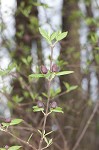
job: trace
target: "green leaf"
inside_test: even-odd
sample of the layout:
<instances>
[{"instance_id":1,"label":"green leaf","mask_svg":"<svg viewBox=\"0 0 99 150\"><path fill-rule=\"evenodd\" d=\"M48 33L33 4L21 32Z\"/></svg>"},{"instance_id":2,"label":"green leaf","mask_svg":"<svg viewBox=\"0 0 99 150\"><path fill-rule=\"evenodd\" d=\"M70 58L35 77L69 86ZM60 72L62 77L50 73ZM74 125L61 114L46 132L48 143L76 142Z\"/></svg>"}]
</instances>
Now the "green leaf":
<instances>
[{"instance_id":1,"label":"green leaf","mask_svg":"<svg viewBox=\"0 0 99 150\"><path fill-rule=\"evenodd\" d=\"M57 76L65 75L73 73L73 71L64 71L56 73Z\"/></svg>"},{"instance_id":2,"label":"green leaf","mask_svg":"<svg viewBox=\"0 0 99 150\"><path fill-rule=\"evenodd\" d=\"M46 93L42 92L42 95L46 97L47 99L48 97L48 95Z\"/></svg>"},{"instance_id":3,"label":"green leaf","mask_svg":"<svg viewBox=\"0 0 99 150\"><path fill-rule=\"evenodd\" d=\"M25 58L21 58L23 63L26 65L28 65L27 59Z\"/></svg>"},{"instance_id":4,"label":"green leaf","mask_svg":"<svg viewBox=\"0 0 99 150\"><path fill-rule=\"evenodd\" d=\"M66 91L67 93L74 90L78 87L77 85L73 85L73 86L68 84L67 82L64 82L64 84L67 90Z\"/></svg>"},{"instance_id":5,"label":"green leaf","mask_svg":"<svg viewBox=\"0 0 99 150\"><path fill-rule=\"evenodd\" d=\"M40 78L45 77L44 74L32 74L28 76L31 78Z\"/></svg>"},{"instance_id":6,"label":"green leaf","mask_svg":"<svg viewBox=\"0 0 99 150\"><path fill-rule=\"evenodd\" d=\"M23 146L13 146L8 149L9 150L18 150Z\"/></svg>"},{"instance_id":7,"label":"green leaf","mask_svg":"<svg viewBox=\"0 0 99 150\"><path fill-rule=\"evenodd\" d=\"M45 108L40 108L37 106L33 106L32 109L33 107L33 112L43 111L44 109Z\"/></svg>"},{"instance_id":8,"label":"green leaf","mask_svg":"<svg viewBox=\"0 0 99 150\"><path fill-rule=\"evenodd\" d=\"M54 97L61 92L61 88L57 88L56 90L52 88L50 88L50 93L51 97Z\"/></svg>"},{"instance_id":9,"label":"green leaf","mask_svg":"<svg viewBox=\"0 0 99 150\"><path fill-rule=\"evenodd\" d=\"M38 106L34 106L31 108L35 109L39 107Z\"/></svg>"},{"instance_id":10,"label":"green leaf","mask_svg":"<svg viewBox=\"0 0 99 150\"><path fill-rule=\"evenodd\" d=\"M61 107L57 107L54 109L55 108L50 108L51 113L52 112L55 112L64 113Z\"/></svg>"},{"instance_id":11,"label":"green leaf","mask_svg":"<svg viewBox=\"0 0 99 150\"><path fill-rule=\"evenodd\" d=\"M51 73L46 73L48 74L32 74L28 76L31 78L46 78L50 77Z\"/></svg>"},{"instance_id":12,"label":"green leaf","mask_svg":"<svg viewBox=\"0 0 99 150\"><path fill-rule=\"evenodd\" d=\"M44 29L40 28L39 27L39 31L42 36L46 39L49 44L51 44L50 36L48 34Z\"/></svg>"},{"instance_id":13,"label":"green leaf","mask_svg":"<svg viewBox=\"0 0 99 150\"><path fill-rule=\"evenodd\" d=\"M11 126L10 125L10 123L8 123L2 122L2 124L3 128Z\"/></svg>"},{"instance_id":14,"label":"green leaf","mask_svg":"<svg viewBox=\"0 0 99 150\"><path fill-rule=\"evenodd\" d=\"M70 86L67 82L63 82L66 88L69 89L70 87Z\"/></svg>"},{"instance_id":15,"label":"green leaf","mask_svg":"<svg viewBox=\"0 0 99 150\"><path fill-rule=\"evenodd\" d=\"M45 8L51 8L48 4L36 2L32 2L33 5L36 6L41 6Z\"/></svg>"},{"instance_id":16,"label":"green leaf","mask_svg":"<svg viewBox=\"0 0 99 150\"><path fill-rule=\"evenodd\" d=\"M4 148L0 148L0 150L7 150Z\"/></svg>"},{"instance_id":17,"label":"green leaf","mask_svg":"<svg viewBox=\"0 0 99 150\"><path fill-rule=\"evenodd\" d=\"M9 64L7 69L3 70L4 69L0 69L0 76L5 76L9 74L11 70L13 70L16 66L16 64L14 62L13 64Z\"/></svg>"},{"instance_id":18,"label":"green leaf","mask_svg":"<svg viewBox=\"0 0 99 150\"><path fill-rule=\"evenodd\" d=\"M35 108L33 111L35 112L42 111L45 109L43 108Z\"/></svg>"},{"instance_id":19,"label":"green leaf","mask_svg":"<svg viewBox=\"0 0 99 150\"><path fill-rule=\"evenodd\" d=\"M77 89L78 86L70 86L68 90L66 91L67 93L76 89Z\"/></svg>"},{"instance_id":20,"label":"green leaf","mask_svg":"<svg viewBox=\"0 0 99 150\"><path fill-rule=\"evenodd\" d=\"M60 33L56 38L57 41L59 41L63 39L67 36L68 32L62 32L64 33Z\"/></svg>"},{"instance_id":21,"label":"green leaf","mask_svg":"<svg viewBox=\"0 0 99 150\"><path fill-rule=\"evenodd\" d=\"M11 125L16 125L22 122L24 120L20 119L13 119L10 124Z\"/></svg>"},{"instance_id":22,"label":"green leaf","mask_svg":"<svg viewBox=\"0 0 99 150\"><path fill-rule=\"evenodd\" d=\"M51 41L55 39L57 34L57 32L53 32L50 37Z\"/></svg>"},{"instance_id":23,"label":"green leaf","mask_svg":"<svg viewBox=\"0 0 99 150\"><path fill-rule=\"evenodd\" d=\"M48 34L47 33L44 29L40 28L39 27L39 31L41 35L45 38L48 38Z\"/></svg>"},{"instance_id":24,"label":"green leaf","mask_svg":"<svg viewBox=\"0 0 99 150\"><path fill-rule=\"evenodd\" d=\"M18 95L15 95L13 96L13 100L15 103L19 103L23 101L23 97L19 97Z\"/></svg>"}]
</instances>

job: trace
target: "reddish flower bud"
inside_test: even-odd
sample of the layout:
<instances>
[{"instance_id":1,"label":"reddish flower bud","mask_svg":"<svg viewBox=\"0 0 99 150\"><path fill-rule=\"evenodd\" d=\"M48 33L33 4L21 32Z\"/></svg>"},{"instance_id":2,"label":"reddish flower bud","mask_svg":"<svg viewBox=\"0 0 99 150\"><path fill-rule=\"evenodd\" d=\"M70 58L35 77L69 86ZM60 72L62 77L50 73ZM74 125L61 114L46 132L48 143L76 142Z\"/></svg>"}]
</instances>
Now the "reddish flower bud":
<instances>
[{"instance_id":1,"label":"reddish flower bud","mask_svg":"<svg viewBox=\"0 0 99 150\"><path fill-rule=\"evenodd\" d=\"M54 100L51 104L51 108L56 108L57 106L57 104Z\"/></svg>"},{"instance_id":2,"label":"reddish flower bud","mask_svg":"<svg viewBox=\"0 0 99 150\"><path fill-rule=\"evenodd\" d=\"M47 66L42 65L41 67L41 71L43 74L47 74L48 70L46 67Z\"/></svg>"},{"instance_id":3,"label":"reddish flower bud","mask_svg":"<svg viewBox=\"0 0 99 150\"><path fill-rule=\"evenodd\" d=\"M52 67L52 72L58 72L58 66L55 64L53 64Z\"/></svg>"},{"instance_id":4,"label":"reddish flower bud","mask_svg":"<svg viewBox=\"0 0 99 150\"><path fill-rule=\"evenodd\" d=\"M10 118L6 118L5 121L6 123L10 123L11 121L11 119Z\"/></svg>"},{"instance_id":5,"label":"reddish flower bud","mask_svg":"<svg viewBox=\"0 0 99 150\"><path fill-rule=\"evenodd\" d=\"M44 106L43 102L39 100L37 103L37 105L39 108L43 108Z\"/></svg>"}]
</instances>

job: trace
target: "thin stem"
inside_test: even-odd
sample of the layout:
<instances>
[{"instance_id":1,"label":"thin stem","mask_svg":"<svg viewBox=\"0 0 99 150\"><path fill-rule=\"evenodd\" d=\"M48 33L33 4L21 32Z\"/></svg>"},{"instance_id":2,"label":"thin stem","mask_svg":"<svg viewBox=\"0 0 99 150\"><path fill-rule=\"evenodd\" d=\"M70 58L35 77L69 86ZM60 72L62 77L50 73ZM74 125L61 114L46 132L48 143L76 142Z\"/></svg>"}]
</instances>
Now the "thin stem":
<instances>
[{"instance_id":1,"label":"thin stem","mask_svg":"<svg viewBox=\"0 0 99 150\"><path fill-rule=\"evenodd\" d=\"M48 97L46 109L45 113L43 126L42 131L42 133L39 146L38 150L42 150L42 145L44 137L45 130L47 118L49 113L48 112L49 105L50 99L50 92L51 80L48 80ZM51 52L50 65L50 72L52 68L53 56L53 50L54 46L51 45Z\"/></svg>"},{"instance_id":2,"label":"thin stem","mask_svg":"<svg viewBox=\"0 0 99 150\"><path fill-rule=\"evenodd\" d=\"M45 128L48 114L48 110L50 98L50 85L51 81L49 81L48 84L48 99L47 103L46 112L44 117L44 121L43 125L42 134L39 146L39 149L37 150L41 150L44 136Z\"/></svg>"},{"instance_id":3,"label":"thin stem","mask_svg":"<svg viewBox=\"0 0 99 150\"><path fill-rule=\"evenodd\" d=\"M54 46L52 44L51 46L51 51L50 64L50 72L52 70L52 66L53 58L53 50Z\"/></svg>"},{"instance_id":4,"label":"thin stem","mask_svg":"<svg viewBox=\"0 0 99 150\"><path fill-rule=\"evenodd\" d=\"M2 131L10 135L22 143L28 146L29 147L30 147L34 150L38 150L36 148L27 142L23 140L16 136L12 133L7 130L3 130L5 129L1 130Z\"/></svg>"}]
</instances>

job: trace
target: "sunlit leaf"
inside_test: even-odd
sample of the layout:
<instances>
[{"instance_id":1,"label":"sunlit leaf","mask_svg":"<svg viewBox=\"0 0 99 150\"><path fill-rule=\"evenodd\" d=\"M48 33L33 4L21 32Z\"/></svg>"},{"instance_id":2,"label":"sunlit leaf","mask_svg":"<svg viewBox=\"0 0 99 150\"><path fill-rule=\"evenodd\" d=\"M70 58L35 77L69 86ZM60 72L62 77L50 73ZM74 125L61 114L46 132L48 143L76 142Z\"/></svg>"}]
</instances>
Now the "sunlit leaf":
<instances>
[{"instance_id":1,"label":"sunlit leaf","mask_svg":"<svg viewBox=\"0 0 99 150\"><path fill-rule=\"evenodd\" d=\"M28 76L31 78L40 78L45 77L44 74L32 74Z\"/></svg>"},{"instance_id":2,"label":"sunlit leaf","mask_svg":"<svg viewBox=\"0 0 99 150\"><path fill-rule=\"evenodd\" d=\"M43 108L35 108L33 111L35 112L42 111L45 109Z\"/></svg>"},{"instance_id":3,"label":"sunlit leaf","mask_svg":"<svg viewBox=\"0 0 99 150\"><path fill-rule=\"evenodd\" d=\"M43 92L42 95L48 98L48 95L47 94Z\"/></svg>"},{"instance_id":4,"label":"sunlit leaf","mask_svg":"<svg viewBox=\"0 0 99 150\"><path fill-rule=\"evenodd\" d=\"M44 29L40 28L39 27L39 31L42 36L46 39L49 44L51 44L50 36L48 34Z\"/></svg>"},{"instance_id":5,"label":"sunlit leaf","mask_svg":"<svg viewBox=\"0 0 99 150\"><path fill-rule=\"evenodd\" d=\"M57 34L57 32L53 32L50 37L51 41L55 39Z\"/></svg>"},{"instance_id":6,"label":"sunlit leaf","mask_svg":"<svg viewBox=\"0 0 99 150\"><path fill-rule=\"evenodd\" d=\"M54 108L50 108L51 113L52 112L56 112L63 113L63 111L61 107L58 107Z\"/></svg>"},{"instance_id":7,"label":"sunlit leaf","mask_svg":"<svg viewBox=\"0 0 99 150\"><path fill-rule=\"evenodd\" d=\"M13 146L8 149L9 150L18 150L23 146Z\"/></svg>"},{"instance_id":8,"label":"sunlit leaf","mask_svg":"<svg viewBox=\"0 0 99 150\"><path fill-rule=\"evenodd\" d=\"M73 73L73 71L64 71L56 73L57 76L65 75Z\"/></svg>"},{"instance_id":9,"label":"sunlit leaf","mask_svg":"<svg viewBox=\"0 0 99 150\"><path fill-rule=\"evenodd\" d=\"M60 33L56 38L57 41L59 41L63 39L67 36L68 32L62 32L64 33Z\"/></svg>"},{"instance_id":10,"label":"sunlit leaf","mask_svg":"<svg viewBox=\"0 0 99 150\"><path fill-rule=\"evenodd\" d=\"M50 77L51 73L46 73L48 74L32 74L28 76L31 78L46 78Z\"/></svg>"},{"instance_id":11,"label":"sunlit leaf","mask_svg":"<svg viewBox=\"0 0 99 150\"><path fill-rule=\"evenodd\" d=\"M9 127L10 125L10 123L8 123L2 122L2 125L5 129L5 127Z\"/></svg>"},{"instance_id":12,"label":"sunlit leaf","mask_svg":"<svg viewBox=\"0 0 99 150\"><path fill-rule=\"evenodd\" d=\"M78 86L70 86L68 90L65 92L69 92L74 90L77 89Z\"/></svg>"},{"instance_id":13,"label":"sunlit leaf","mask_svg":"<svg viewBox=\"0 0 99 150\"><path fill-rule=\"evenodd\" d=\"M33 106L32 109L33 107L33 112L43 111L45 109L41 107L40 109L38 106Z\"/></svg>"},{"instance_id":14,"label":"sunlit leaf","mask_svg":"<svg viewBox=\"0 0 99 150\"><path fill-rule=\"evenodd\" d=\"M13 119L10 124L11 125L16 125L22 122L24 120L20 119Z\"/></svg>"}]
</instances>

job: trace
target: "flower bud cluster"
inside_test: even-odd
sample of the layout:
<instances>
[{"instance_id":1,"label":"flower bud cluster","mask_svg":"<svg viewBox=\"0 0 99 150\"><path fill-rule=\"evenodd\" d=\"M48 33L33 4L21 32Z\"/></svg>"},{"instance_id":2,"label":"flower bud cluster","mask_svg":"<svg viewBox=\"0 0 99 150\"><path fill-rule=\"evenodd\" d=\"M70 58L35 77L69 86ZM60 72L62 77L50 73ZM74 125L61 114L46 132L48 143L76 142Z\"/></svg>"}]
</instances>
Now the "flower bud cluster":
<instances>
[{"instance_id":1,"label":"flower bud cluster","mask_svg":"<svg viewBox=\"0 0 99 150\"><path fill-rule=\"evenodd\" d=\"M48 70L46 66L42 65L40 69L42 74L47 74L48 72ZM58 66L55 64L53 64L51 68L51 72L58 72Z\"/></svg>"}]
</instances>

